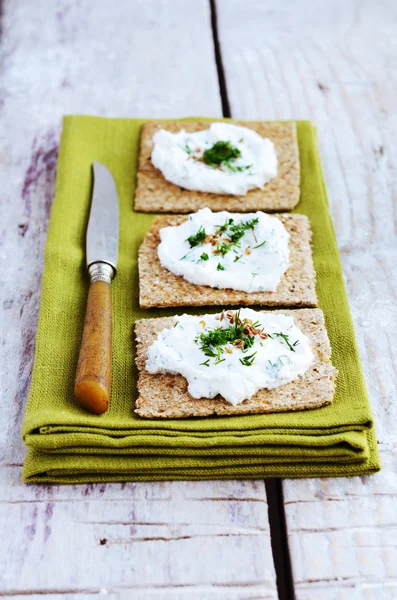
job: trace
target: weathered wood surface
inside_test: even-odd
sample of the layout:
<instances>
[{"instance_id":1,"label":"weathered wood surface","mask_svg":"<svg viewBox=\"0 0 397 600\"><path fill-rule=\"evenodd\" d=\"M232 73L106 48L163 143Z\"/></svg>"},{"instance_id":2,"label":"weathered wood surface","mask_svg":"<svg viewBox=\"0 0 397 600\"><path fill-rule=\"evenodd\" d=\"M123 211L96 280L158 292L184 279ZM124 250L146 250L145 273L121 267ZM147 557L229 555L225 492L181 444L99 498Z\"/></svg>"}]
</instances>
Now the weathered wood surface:
<instances>
[{"instance_id":1,"label":"weathered wood surface","mask_svg":"<svg viewBox=\"0 0 397 600\"><path fill-rule=\"evenodd\" d=\"M221 115L208 2L179 0L67 1L6 0L3 5L1 60L1 131L0 171L2 212L0 231L1 282L0 287L1 364L0 493L0 596L90 597L97 595L132 597L140 600L200 598L230 600L277 597L270 542L264 482L217 482L66 486L25 486L20 479L24 451L19 434L31 373L39 302L44 243L53 191L61 118L64 113L88 113L110 116L181 116L189 114Z\"/></svg>"},{"instance_id":2,"label":"weathered wood surface","mask_svg":"<svg viewBox=\"0 0 397 600\"><path fill-rule=\"evenodd\" d=\"M394 1L376 2L360 0L316 3L312 0L293 2L218 0L218 27L232 116L239 118L278 119L308 118L317 124L320 150L354 323L367 385L374 412L384 471L370 478L285 481L283 485L290 549L296 593L299 600L369 599L386 600L397 598L397 402L397 357L395 341L397 334L397 217L395 140L397 136L396 104L397 6Z\"/></svg>"}]
</instances>

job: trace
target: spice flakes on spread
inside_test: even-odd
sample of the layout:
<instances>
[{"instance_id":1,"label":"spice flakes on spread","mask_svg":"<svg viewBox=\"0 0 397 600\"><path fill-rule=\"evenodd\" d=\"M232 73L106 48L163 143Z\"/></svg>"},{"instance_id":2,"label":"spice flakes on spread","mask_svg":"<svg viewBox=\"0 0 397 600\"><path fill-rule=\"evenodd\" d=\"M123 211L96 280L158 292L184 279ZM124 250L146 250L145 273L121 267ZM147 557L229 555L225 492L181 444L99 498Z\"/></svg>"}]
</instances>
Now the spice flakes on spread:
<instances>
[{"instance_id":1,"label":"spice flakes on spread","mask_svg":"<svg viewBox=\"0 0 397 600\"><path fill-rule=\"evenodd\" d=\"M194 398L213 398L219 394L233 406L251 398L259 389L273 389L290 382L303 375L313 361L314 357L308 339L294 323L293 318L284 314L264 313L245 308L238 310L199 316L185 315L174 317L174 327L165 329L158 334L156 339L149 348L147 355L146 370L151 373L163 373L180 374L185 377L188 383L188 392Z\"/></svg>"}]
</instances>

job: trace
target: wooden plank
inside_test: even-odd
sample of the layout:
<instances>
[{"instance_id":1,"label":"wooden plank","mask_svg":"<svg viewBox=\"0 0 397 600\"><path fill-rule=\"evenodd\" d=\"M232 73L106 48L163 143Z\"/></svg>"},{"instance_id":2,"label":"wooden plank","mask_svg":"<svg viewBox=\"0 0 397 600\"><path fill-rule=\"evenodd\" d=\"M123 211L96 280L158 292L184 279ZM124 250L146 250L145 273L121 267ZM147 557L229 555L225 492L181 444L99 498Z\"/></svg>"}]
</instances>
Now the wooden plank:
<instances>
[{"instance_id":1,"label":"wooden plank","mask_svg":"<svg viewBox=\"0 0 397 600\"><path fill-rule=\"evenodd\" d=\"M186 482L67 486L25 486L20 479L24 451L19 435L31 374L39 302L43 251L53 191L61 118L64 113L85 113L110 116L182 116L190 114L221 115L221 109L210 24L209 6L206 0L193 1L187 6L183 0L125 0L117 2L81 0L71 3L66 0L32 3L28 0L5 1L3 14L2 77L1 183L3 208L0 229L0 253L3 265L0 288L1 368L0 487L2 545L0 552L0 596L90 597L94 595L125 596L148 600L159 598L211 598L217 599L276 598L276 587L269 536L264 482Z\"/></svg>"},{"instance_id":2,"label":"wooden plank","mask_svg":"<svg viewBox=\"0 0 397 600\"><path fill-rule=\"evenodd\" d=\"M246 592L261 598L275 598L273 566L269 538L266 501L262 482L172 482L168 483L73 486L24 486L19 480L18 468L10 467L4 470L12 495L2 485L0 529L5 532L12 523L12 541L2 544L0 551L0 577L2 593L76 591L107 589L111 592L121 588L143 592L146 587L170 592L178 587L187 588L186 598L191 591L204 594L207 588L209 598L229 598L231 593L238 597L239 588L246 588ZM216 588L211 596L210 587Z\"/></svg>"},{"instance_id":3,"label":"wooden plank","mask_svg":"<svg viewBox=\"0 0 397 600\"><path fill-rule=\"evenodd\" d=\"M397 334L397 281L394 263L397 252L396 158L393 146L397 133L395 114L397 94L391 83L396 74L394 58L397 51L397 40L393 33L397 15L397 6L390 0L380 3L359 0L318 4L312 0L304 0L300 3L250 0L243 4L235 0L217 0L218 27L231 111L234 117L250 119L311 119L318 127L320 150L353 318L382 453L383 473L369 478L284 481L285 506L294 578L298 599L371 598L393 598L397 597L396 544L397 485L396 480L397 458L395 454L397 409L395 394L397 386L397 357L394 340Z\"/></svg>"}]
</instances>

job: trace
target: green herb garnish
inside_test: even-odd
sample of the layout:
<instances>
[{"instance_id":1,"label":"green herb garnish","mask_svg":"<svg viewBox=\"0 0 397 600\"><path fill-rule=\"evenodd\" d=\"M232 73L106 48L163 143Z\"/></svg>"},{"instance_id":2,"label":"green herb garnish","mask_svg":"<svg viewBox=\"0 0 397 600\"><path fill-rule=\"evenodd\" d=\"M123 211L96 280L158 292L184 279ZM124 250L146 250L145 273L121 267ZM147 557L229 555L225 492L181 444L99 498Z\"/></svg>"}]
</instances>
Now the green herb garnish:
<instances>
[{"instance_id":1,"label":"green herb garnish","mask_svg":"<svg viewBox=\"0 0 397 600\"><path fill-rule=\"evenodd\" d=\"M218 226L217 234L224 233L230 241L228 242L222 241L217 244L216 249L217 253L222 255L223 258L233 247L240 247L239 243L241 239L247 231L252 230L252 232L259 221L258 217L243 223L235 223L233 219L228 219L222 226ZM239 258L235 259L234 263L241 258L242 254Z\"/></svg>"},{"instance_id":2,"label":"green herb garnish","mask_svg":"<svg viewBox=\"0 0 397 600\"><path fill-rule=\"evenodd\" d=\"M183 147L182 145L181 148L189 155L193 154L192 153L192 151L188 145L186 141Z\"/></svg>"},{"instance_id":3,"label":"green herb garnish","mask_svg":"<svg viewBox=\"0 0 397 600\"><path fill-rule=\"evenodd\" d=\"M286 343L291 351L295 352L295 348L290 344L288 335L281 332L273 333L273 335L276 337L281 337ZM271 337L270 334L269 337ZM296 345L295 343L294 345Z\"/></svg>"},{"instance_id":4,"label":"green herb garnish","mask_svg":"<svg viewBox=\"0 0 397 600\"><path fill-rule=\"evenodd\" d=\"M241 152L238 148L234 146L228 141L218 141L210 148L205 151L203 155L203 159L206 164L213 167L218 167L222 165L222 163L239 158L241 154Z\"/></svg>"},{"instance_id":5,"label":"green herb garnish","mask_svg":"<svg viewBox=\"0 0 397 600\"><path fill-rule=\"evenodd\" d=\"M252 355L242 358L239 359L242 365L243 364L245 366L251 366L253 363L255 359L255 354L256 356L257 352L254 352Z\"/></svg>"},{"instance_id":6,"label":"green herb garnish","mask_svg":"<svg viewBox=\"0 0 397 600\"><path fill-rule=\"evenodd\" d=\"M245 338L244 341L244 347L241 352L245 352L254 345L254 337L248 336L250 337Z\"/></svg>"},{"instance_id":7,"label":"green herb garnish","mask_svg":"<svg viewBox=\"0 0 397 600\"><path fill-rule=\"evenodd\" d=\"M226 270L224 266L219 263L218 262L217 269L219 271L224 271Z\"/></svg>"},{"instance_id":8,"label":"green herb garnish","mask_svg":"<svg viewBox=\"0 0 397 600\"><path fill-rule=\"evenodd\" d=\"M252 248L255 249L256 249L261 247L265 245L266 244L266 240L265 239L262 243L257 245Z\"/></svg>"},{"instance_id":9,"label":"green herb garnish","mask_svg":"<svg viewBox=\"0 0 397 600\"><path fill-rule=\"evenodd\" d=\"M230 225L234 222L233 218L229 218L223 225L219 226L216 227L218 227L217 232L217 234L224 232L225 232L229 225Z\"/></svg>"},{"instance_id":10,"label":"green herb garnish","mask_svg":"<svg viewBox=\"0 0 397 600\"><path fill-rule=\"evenodd\" d=\"M209 260L209 257L207 253L202 253L200 257L200 260L206 261Z\"/></svg>"},{"instance_id":11,"label":"green herb garnish","mask_svg":"<svg viewBox=\"0 0 397 600\"><path fill-rule=\"evenodd\" d=\"M227 244L223 242L222 243L217 245L217 252L221 254L223 258L227 253L228 253L231 248L231 244Z\"/></svg>"},{"instance_id":12,"label":"green herb garnish","mask_svg":"<svg viewBox=\"0 0 397 600\"><path fill-rule=\"evenodd\" d=\"M255 218L243 223L236 224L232 223L229 226L231 233L230 239L232 244L236 244L244 235L248 230L253 230L256 224L258 224L259 220L258 218Z\"/></svg>"},{"instance_id":13,"label":"green herb garnish","mask_svg":"<svg viewBox=\"0 0 397 600\"><path fill-rule=\"evenodd\" d=\"M186 240L190 245L191 248L196 246L200 244L205 240L206 234L205 230L201 225L200 227L196 234L189 236Z\"/></svg>"},{"instance_id":14,"label":"green herb garnish","mask_svg":"<svg viewBox=\"0 0 397 600\"><path fill-rule=\"evenodd\" d=\"M210 366L209 361L209 359L208 359L204 362L199 364L201 365L198 366L205 366L209 367Z\"/></svg>"},{"instance_id":15,"label":"green herb garnish","mask_svg":"<svg viewBox=\"0 0 397 600\"><path fill-rule=\"evenodd\" d=\"M218 364L224 360L220 357L224 352L224 347L229 344L233 345L235 341L242 341L242 351L244 352L254 344L254 337L243 333L246 326L245 320L241 321L239 317L240 311L235 314L235 319L234 324L226 328L217 328L200 334L195 340L196 343L200 343L200 350L208 357L215 359L215 364Z\"/></svg>"},{"instance_id":16,"label":"green herb garnish","mask_svg":"<svg viewBox=\"0 0 397 600\"><path fill-rule=\"evenodd\" d=\"M231 165L230 162L226 161L222 164L226 167L231 171L234 172L242 172L252 167L253 166L252 164L248 165L243 165L245 166L239 165Z\"/></svg>"}]
</instances>

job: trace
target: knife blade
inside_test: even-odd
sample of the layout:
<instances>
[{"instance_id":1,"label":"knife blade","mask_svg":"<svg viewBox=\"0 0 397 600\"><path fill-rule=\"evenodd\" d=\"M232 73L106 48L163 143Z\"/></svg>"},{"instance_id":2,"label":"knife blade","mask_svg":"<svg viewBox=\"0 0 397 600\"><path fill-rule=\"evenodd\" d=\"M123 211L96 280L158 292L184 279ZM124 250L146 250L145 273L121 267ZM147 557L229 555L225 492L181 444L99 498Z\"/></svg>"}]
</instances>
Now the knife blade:
<instances>
[{"instance_id":1,"label":"knife blade","mask_svg":"<svg viewBox=\"0 0 397 600\"><path fill-rule=\"evenodd\" d=\"M74 388L75 397L84 408L95 414L102 414L108 410L110 402L112 365L112 301L111 282L116 274L118 253L119 223L119 210L117 190L112 174L102 163L94 162L92 166L93 176L93 190L89 220L86 237L86 260L90 282L85 319Z\"/></svg>"}]
</instances>

